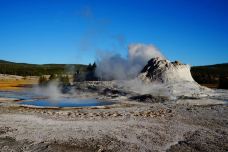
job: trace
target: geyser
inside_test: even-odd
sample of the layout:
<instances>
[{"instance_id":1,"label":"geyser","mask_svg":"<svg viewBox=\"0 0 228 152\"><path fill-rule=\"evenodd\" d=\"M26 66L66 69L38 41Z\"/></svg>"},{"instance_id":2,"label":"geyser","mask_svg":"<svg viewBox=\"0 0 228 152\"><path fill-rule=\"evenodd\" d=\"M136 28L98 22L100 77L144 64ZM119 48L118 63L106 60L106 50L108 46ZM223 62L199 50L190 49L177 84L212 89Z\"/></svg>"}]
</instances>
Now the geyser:
<instances>
[{"instance_id":1,"label":"geyser","mask_svg":"<svg viewBox=\"0 0 228 152\"><path fill-rule=\"evenodd\" d=\"M148 61L147 65L143 68L141 72L138 76L137 79L141 81L142 81L142 83L147 85L147 86L151 84L151 88L154 84L158 83L162 84L164 88L167 88L170 95L177 96L191 96L197 97L208 96L208 94L211 94L211 90L205 87L201 86L196 82L194 80L191 75L190 68L190 66L186 64L183 64L177 61L171 62L168 60L158 57L156 58L152 58L152 59Z\"/></svg>"},{"instance_id":2,"label":"geyser","mask_svg":"<svg viewBox=\"0 0 228 152\"><path fill-rule=\"evenodd\" d=\"M105 80L125 80L135 78L140 72L144 66L145 66L149 59L156 57L159 57L165 59L165 58L162 54L156 47L152 45L138 44L130 44L128 48L128 53L127 58L124 58L117 54L106 54L100 57L97 62L96 74L100 79Z\"/></svg>"},{"instance_id":3,"label":"geyser","mask_svg":"<svg viewBox=\"0 0 228 152\"><path fill-rule=\"evenodd\" d=\"M171 62L165 58L159 50L152 45L137 44L133 44L128 47L128 54L127 58L124 58L119 55L108 55L104 56L97 62L98 64L96 71L97 76L103 80L126 80L116 83L120 88L124 88L140 94L151 94L155 95L176 96L205 96L206 92L211 90L201 86L196 82L192 78L189 65L181 63L177 61Z\"/></svg>"}]
</instances>

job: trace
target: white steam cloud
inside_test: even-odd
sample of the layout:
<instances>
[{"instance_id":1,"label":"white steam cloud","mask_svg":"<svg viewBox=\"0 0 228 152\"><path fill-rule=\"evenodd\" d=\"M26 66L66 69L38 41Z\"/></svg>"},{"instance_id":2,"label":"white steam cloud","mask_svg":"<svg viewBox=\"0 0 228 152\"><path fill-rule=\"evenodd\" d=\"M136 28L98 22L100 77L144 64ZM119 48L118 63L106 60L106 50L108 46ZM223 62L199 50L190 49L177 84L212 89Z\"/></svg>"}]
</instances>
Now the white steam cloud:
<instances>
[{"instance_id":1,"label":"white steam cloud","mask_svg":"<svg viewBox=\"0 0 228 152\"><path fill-rule=\"evenodd\" d=\"M57 81L53 81L51 82L47 85L48 86L42 87L38 86L34 87L32 91L36 94L42 96L44 96L48 98L53 101L57 101L63 94L61 92L60 88L58 87L59 83Z\"/></svg>"},{"instance_id":2,"label":"white steam cloud","mask_svg":"<svg viewBox=\"0 0 228 152\"><path fill-rule=\"evenodd\" d=\"M138 44L130 44L128 48L128 53L127 58L124 58L117 54L108 54L102 55L100 59L99 58L97 62L96 75L103 80L114 80L112 79L119 80L123 80L130 79L136 77L149 60L152 58L158 57L165 58L162 54L156 47L152 45Z\"/></svg>"}]
</instances>

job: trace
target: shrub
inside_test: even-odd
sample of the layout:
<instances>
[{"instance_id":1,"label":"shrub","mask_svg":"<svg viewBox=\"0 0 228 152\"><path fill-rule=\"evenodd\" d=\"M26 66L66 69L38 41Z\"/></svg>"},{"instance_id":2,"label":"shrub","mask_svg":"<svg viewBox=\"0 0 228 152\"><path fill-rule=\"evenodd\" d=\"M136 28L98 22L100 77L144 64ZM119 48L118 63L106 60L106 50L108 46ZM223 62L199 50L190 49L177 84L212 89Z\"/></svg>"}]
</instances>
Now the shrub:
<instances>
[{"instance_id":1,"label":"shrub","mask_svg":"<svg viewBox=\"0 0 228 152\"><path fill-rule=\"evenodd\" d=\"M60 79L59 77L60 85L65 86L66 86L70 85L70 81L68 76L67 75L65 76L61 76Z\"/></svg>"},{"instance_id":2,"label":"shrub","mask_svg":"<svg viewBox=\"0 0 228 152\"><path fill-rule=\"evenodd\" d=\"M49 78L50 82L52 80L56 80L57 79L57 75L55 74L51 74Z\"/></svg>"}]
</instances>

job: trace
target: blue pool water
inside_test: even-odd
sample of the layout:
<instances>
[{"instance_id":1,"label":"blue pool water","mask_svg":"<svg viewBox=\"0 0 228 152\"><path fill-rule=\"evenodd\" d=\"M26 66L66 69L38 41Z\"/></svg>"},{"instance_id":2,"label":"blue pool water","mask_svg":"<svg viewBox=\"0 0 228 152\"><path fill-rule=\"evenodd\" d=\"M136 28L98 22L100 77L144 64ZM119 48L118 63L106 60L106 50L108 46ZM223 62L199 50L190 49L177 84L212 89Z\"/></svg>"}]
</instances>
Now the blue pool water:
<instances>
[{"instance_id":1,"label":"blue pool water","mask_svg":"<svg viewBox=\"0 0 228 152\"><path fill-rule=\"evenodd\" d=\"M27 105L37 106L44 107L75 107L82 107L99 106L109 105L114 104L111 102L101 101L94 99L77 99L69 98L67 99L63 98L65 99L60 99L56 101L48 100L43 100L27 101L21 102L18 104Z\"/></svg>"},{"instance_id":2,"label":"blue pool water","mask_svg":"<svg viewBox=\"0 0 228 152\"><path fill-rule=\"evenodd\" d=\"M15 98L21 100L21 102L17 102L17 103L25 106L28 105L32 106L49 107L83 107L96 106L100 106L109 105L113 104L113 102L103 101L91 98L87 99L69 98L61 98L57 100L51 100L46 97L40 96L28 91L27 92L15 91L0 91L0 97L7 98Z\"/></svg>"},{"instance_id":3,"label":"blue pool water","mask_svg":"<svg viewBox=\"0 0 228 152\"><path fill-rule=\"evenodd\" d=\"M35 95L34 94L29 92L15 91L0 91L0 97L7 98L16 98L22 100L27 100L35 98Z\"/></svg>"}]
</instances>

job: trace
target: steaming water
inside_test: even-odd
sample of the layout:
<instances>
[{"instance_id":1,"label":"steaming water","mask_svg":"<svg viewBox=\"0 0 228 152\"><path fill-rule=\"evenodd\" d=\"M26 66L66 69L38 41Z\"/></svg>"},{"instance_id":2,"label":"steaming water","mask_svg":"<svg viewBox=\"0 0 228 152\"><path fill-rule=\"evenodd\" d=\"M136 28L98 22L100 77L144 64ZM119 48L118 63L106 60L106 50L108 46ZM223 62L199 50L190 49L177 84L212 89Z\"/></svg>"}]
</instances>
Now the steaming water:
<instances>
[{"instance_id":1,"label":"steaming water","mask_svg":"<svg viewBox=\"0 0 228 152\"><path fill-rule=\"evenodd\" d=\"M0 91L0 98L10 98L22 100L22 102L19 102L17 103L25 106L29 105L30 106L49 107L81 107L100 106L109 105L113 104L113 102L103 101L91 98L87 99L67 98L61 98L57 100L53 100L40 96L38 96L30 92L11 91Z\"/></svg>"}]
</instances>

